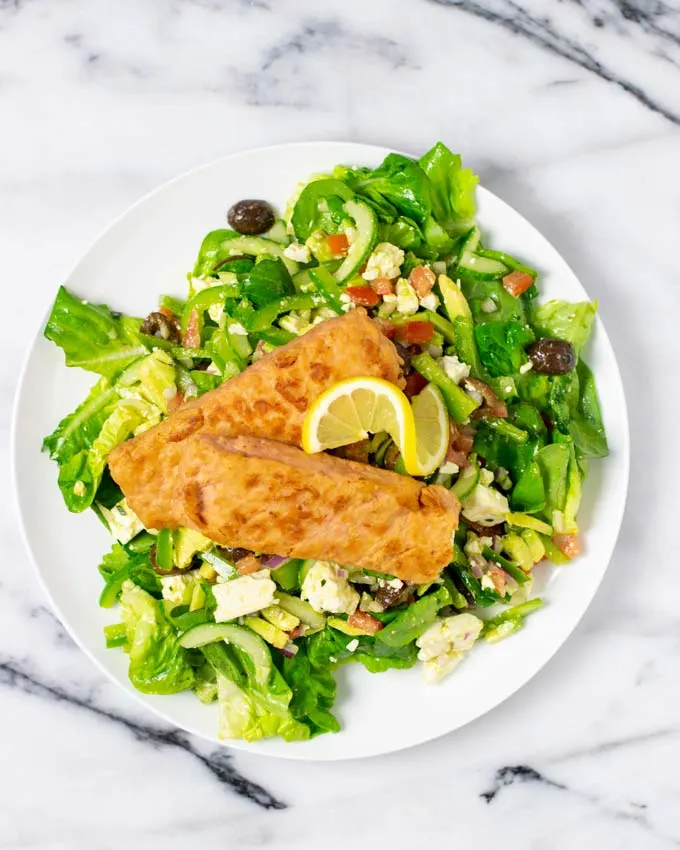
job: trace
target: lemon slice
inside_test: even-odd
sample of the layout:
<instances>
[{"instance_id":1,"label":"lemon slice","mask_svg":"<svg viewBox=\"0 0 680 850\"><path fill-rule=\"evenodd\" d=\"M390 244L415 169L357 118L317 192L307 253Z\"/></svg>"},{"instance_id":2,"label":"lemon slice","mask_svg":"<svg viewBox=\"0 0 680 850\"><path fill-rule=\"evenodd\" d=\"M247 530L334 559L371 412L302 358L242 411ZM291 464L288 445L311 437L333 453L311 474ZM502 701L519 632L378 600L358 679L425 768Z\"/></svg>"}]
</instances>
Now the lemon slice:
<instances>
[{"instance_id":1,"label":"lemon slice","mask_svg":"<svg viewBox=\"0 0 680 850\"><path fill-rule=\"evenodd\" d=\"M441 394L437 388L430 385L415 399L412 407L403 392L387 381L371 377L357 377L342 381L329 388L310 406L303 423L302 444L304 451L311 454L357 442L375 433L386 432L392 437L401 452L406 470L410 475L430 475L443 461L448 445L448 415Z\"/></svg>"}]
</instances>

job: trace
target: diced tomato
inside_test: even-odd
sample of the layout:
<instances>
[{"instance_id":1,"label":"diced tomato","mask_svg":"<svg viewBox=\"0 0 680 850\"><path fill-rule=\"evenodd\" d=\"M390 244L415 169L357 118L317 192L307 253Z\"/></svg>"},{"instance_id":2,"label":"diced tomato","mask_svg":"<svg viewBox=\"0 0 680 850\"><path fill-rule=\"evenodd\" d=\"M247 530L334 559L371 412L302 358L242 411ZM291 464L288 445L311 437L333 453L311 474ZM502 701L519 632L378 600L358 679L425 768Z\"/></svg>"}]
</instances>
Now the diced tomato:
<instances>
[{"instance_id":1,"label":"diced tomato","mask_svg":"<svg viewBox=\"0 0 680 850\"><path fill-rule=\"evenodd\" d=\"M335 234L327 236L328 245L334 256L342 256L347 253L349 246L349 242L346 235L342 234Z\"/></svg>"},{"instance_id":2,"label":"diced tomato","mask_svg":"<svg viewBox=\"0 0 680 850\"><path fill-rule=\"evenodd\" d=\"M488 574L492 581L497 592L503 596L505 593L505 588L507 580L507 575L501 568L494 568L489 571Z\"/></svg>"},{"instance_id":3,"label":"diced tomato","mask_svg":"<svg viewBox=\"0 0 680 850\"><path fill-rule=\"evenodd\" d=\"M389 294L394 294L394 283L391 279L383 277L379 277L370 282L371 287L377 294L383 296Z\"/></svg>"},{"instance_id":4,"label":"diced tomato","mask_svg":"<svg viewBox=\"0 0 680 850\"><path fill-rule=\"evenodd\" d=\"M195 309L191 311L187 324L187 327L182 338L182 346L186 348L200 348L201 342L200 334L199 315L198 310Z\"/></svg>"},{"instance_id":5,"label":"diced tomato","mask_svg":"<svg viewBox=\"0 0 680 850\"><path fill-rule=\"evenodd\" d=\"M565 534L563 535L554 535L552 538L552 542L561 550L563 554L572 559L579 555L581 550L580 540L576 534Z\"/></svg>"},{"instance_id":6,"label":"diced tomato","mask_svg":"<svg viewBox=\"0 0 680 850\"><path fill-rule=\"evenodd\" d=\"M353 286L351 287L347 287L345 291L350 297L355 304L367 307L373 307L379 304L380 300L380 296L369 286Z\"/></svg>"},{"instance_id":7,"label":"diced tomato","mask_svg":"<svg viewBox=\"0 0 680 850\"><path fill-rule=\"evenodd\" d=\"M374 320L378 325L381 332L385 337L391 340L395 338L397 331L397 326L390 321L381 317L376 317Z\"/></svg>"},{"instance_id":8,"label":"diced tomato","mask_svg":"<svg viewBox=\"0 0 680 850\"><path fill-rule=\"evenodd\" d=\"M413 268L409 276L408 281L414 289L419 298L426 297L432 291L436 278L435 273L428 267L420 265Z\"/></svg>"},{"instance_id":9,"label":"diced tomato","mask_svg":"<svg viewBox=\"0 0 680 850\"><path fill-rule=\"evenodd\" d=\"M166 318L171 319L176 319L175 314L167 307L164 305L160 306L158 312L165 316Z\"/></svg>"},{"instance_id":10,"label":"diced tomato","mask_svg":"<svg viewBox=\"0 0 680 850\"><path fill-rule=\"evenodd\" d=\"M181 391L177 391L173 397L168 401L168 414L174 413L184 402L184 395Z\"/></svg>"},{"instance_id":11,"label":"diced tomato","mask_svg":"<svg viewBox=\"0 0 680 850\"><path fill-rule=\"evenodd\" d=\"M507 292L513 296L518 297L532 286L534 282L534 277L527 273L516 270L502 278L502 283Z\"/></svg>"},{"instance_id":12,"label":"diced tomato","mask_svg":"<svg viewBox=\"0 0 680 850\"><path fill-rule=\"evenodd\" d=\"M406 379L406 385L404 391L405 394L409 399L419 394L427 385L427 381L419 372L413 371Z\"/></svg>"},{"instance_id":13,"label":"diced tomato","mask_svg":"<svg viewBox=\"0 0 680 850\"><path fill-rule=\"evenodd\" d=\"M398 327L396 336L399 342L407 344L424 344L428 342L433 338L434 332L434 327L430 322L424 321L412 321Z\"/></svg>"}]
</instances>

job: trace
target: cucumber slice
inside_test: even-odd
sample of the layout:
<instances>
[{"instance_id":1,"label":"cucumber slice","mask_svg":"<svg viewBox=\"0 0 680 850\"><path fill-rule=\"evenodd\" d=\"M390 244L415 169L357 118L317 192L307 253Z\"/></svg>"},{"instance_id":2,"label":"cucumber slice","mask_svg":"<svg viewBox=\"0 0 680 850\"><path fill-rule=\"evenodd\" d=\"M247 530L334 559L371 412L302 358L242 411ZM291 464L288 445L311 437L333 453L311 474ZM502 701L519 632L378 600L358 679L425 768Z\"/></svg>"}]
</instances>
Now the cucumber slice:
<instances>
[{"instance_id":1,"label":"cucumber slice","mask_svg":"<svg viewBox=\"0 0 680 850\"><path fill-rule=\"evenodd\" d=\"M460 288L446 275L439 275L437 282L445 310L452 323L458 317L471 318L472 314L468 303Z\"/></svg>"},{"instance_id":2,"label":"cucumber slice","mask_svg":"<svg viewBox=\"0 0 680 850\"><path fill-rule=\"evenodd\" d=\"M340 266L335 273L335 277L338 282L344 282L353 276L369 257L377 240L378 222L374 210L365 203L358 200L348 200L343 205L343 209L355 222L357 234Z\"/></svg>"},{"instance_id":3,"label":"cucumber slice","mask_svg":"<svg viewBox=\"0 0 680 850\"><path fill-rule=\"evenodd\" d=\"M494 279L505 276L509 270L507 266L497 260L481 256L470 251L464 251L458 263L459 268L476 277L487 279Z\"/></svg>"},{"instance_id":4,"label":"cucumber slice","mask_svg":"<svg viewBox=\"0 0 680 850\"><path fill-rule=\"evenodd\" d=\"M477 251L480 244L481 234L478 228L475 226L469 231L461 248L460 253L461 256L467 252L473 253Z\"/></svg>"},{"instance_id":5,"label":"cucumber slice","mask_svg":"<svg viewBox=\"0 0 680 850\"><path fill-rule=\"evenodd\" d=\"M451 491L461 501L472 492L479 482L480 475L480 471L478 467L473 464L463 469L454 485L452 486Z\"/></svg>"},{"instance_id":6,"label":"cucumber slice","mask_svg":"<svg viewBox=\"0 0 680 850\"><path fill-rule=\"evenodd\" d=\"M244 254L258 257L265 256L281 259L291 275L296 274L299 270L299 264L285 257L283 253L284 246L274 241L264 237L248 236L237 236L222 243L222 248L226 251L233 255Z\"/></svg>"},{"instance_id":7,"label":"cucumber slice","mask_svg":"<svg viewBox=\"0 0 680 850\"><path fill-rule=\"evenodd\" d=\"M266 238L272 241L274 241L286 247L290 241L290 237L287 231L286 223L282 220L278 219L269 231L266 232Z\"/></svg>"},{"instance_id":8,"label":"cucumber slice","mask_svg":"<svg viewBox=\"0 0 680 850\"><path fill-rule=\"evenodd\" d=\"M250 629L229 623L208 623L198 625L184 633L178 640L179 645L188 649L198 648L216 641L222 640L239 648L249 656L254 665L256 681L261 685L265 685L269 678L272 667L271 655L264 640Z\"/></svg>"},{"instance_id":9,"label":"cucumber slice","mask_svg":"<svg viewBox=\"0 0 680 850\"><path fill-rule=\"evenodd\" d=\"M322 630L326 624L326 618L313 609L312 606L303 600L285 593L277 592L275 599L276 602L282 609L295 616L304 624L316 631Z\"/></svg>"}]
</instances>

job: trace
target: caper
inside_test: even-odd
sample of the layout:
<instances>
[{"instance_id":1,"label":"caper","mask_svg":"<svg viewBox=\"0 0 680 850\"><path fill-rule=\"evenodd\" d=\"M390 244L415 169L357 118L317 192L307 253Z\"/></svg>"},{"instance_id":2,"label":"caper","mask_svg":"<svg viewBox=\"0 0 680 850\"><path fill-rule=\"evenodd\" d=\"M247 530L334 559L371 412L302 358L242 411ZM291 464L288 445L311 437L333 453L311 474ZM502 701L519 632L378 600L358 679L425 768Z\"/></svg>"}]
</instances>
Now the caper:
<instances>
[{"instance_id":1,"label":"caper","mask_svg":"<svg viewBox=\"0 0 680 850\"><path fill-rule=\"evenodd\" d=\"M249 235L259 235L271 229L275 222L275 212L267 201L247 199L238 202L229 209L227 219L231 227L240 234Z\"/></svg>"},{"instance_id":2,"label":"caper","mask_svg":"<svg viewBox=\"0 0 680 850\"><path fill-rule=\"evenodd\" d=\"M527 348L527 353L532 363L534 371L542 374L557 375L565 374L575 367L577 360L573 347L567 340L548 338L539 338Z\"/></svg>"}]
</instances>

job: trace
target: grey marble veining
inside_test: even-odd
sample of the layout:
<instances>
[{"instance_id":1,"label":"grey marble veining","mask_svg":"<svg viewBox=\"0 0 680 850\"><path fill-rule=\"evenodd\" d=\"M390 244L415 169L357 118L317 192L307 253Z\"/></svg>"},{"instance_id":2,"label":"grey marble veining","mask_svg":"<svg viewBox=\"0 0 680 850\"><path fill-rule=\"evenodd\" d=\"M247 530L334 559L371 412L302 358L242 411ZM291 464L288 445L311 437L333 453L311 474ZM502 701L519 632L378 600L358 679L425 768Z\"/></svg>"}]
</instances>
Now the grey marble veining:
<instances>
[{"instance_id":1,"label":"grey marble veining","mask_svg":"<svg viewBox=\"0 0 680 850\"><path fill-rule=\"evenodd\" d=\"M354 842L409 847L422 842L513 848L664 850L680 845L678 761L680 757L680 579L673 537L678 496L677 318L679 313L677 243L680 203L680 5L659 0L371 0L332 4L309 0L175 0L120 4L103 0L0 0L0 285L4 320L0 343L0 565L0 848L169 850L188 847L344 848ZM159 182L211 158L256 145L307 138L357 139L418 152L440 137L462 152L487 185L534 222L563 253L598 303L620 360L629 401L633 446L630 500L613 563L587 616L552 662L515 697L462 731L410 751L361 763L307 765L259 758L217 749L160 723L101 676L51 614L20 541L9 482L8 420L21 360L59 281L103 225Z\"/></svg>"}]
</instances>

